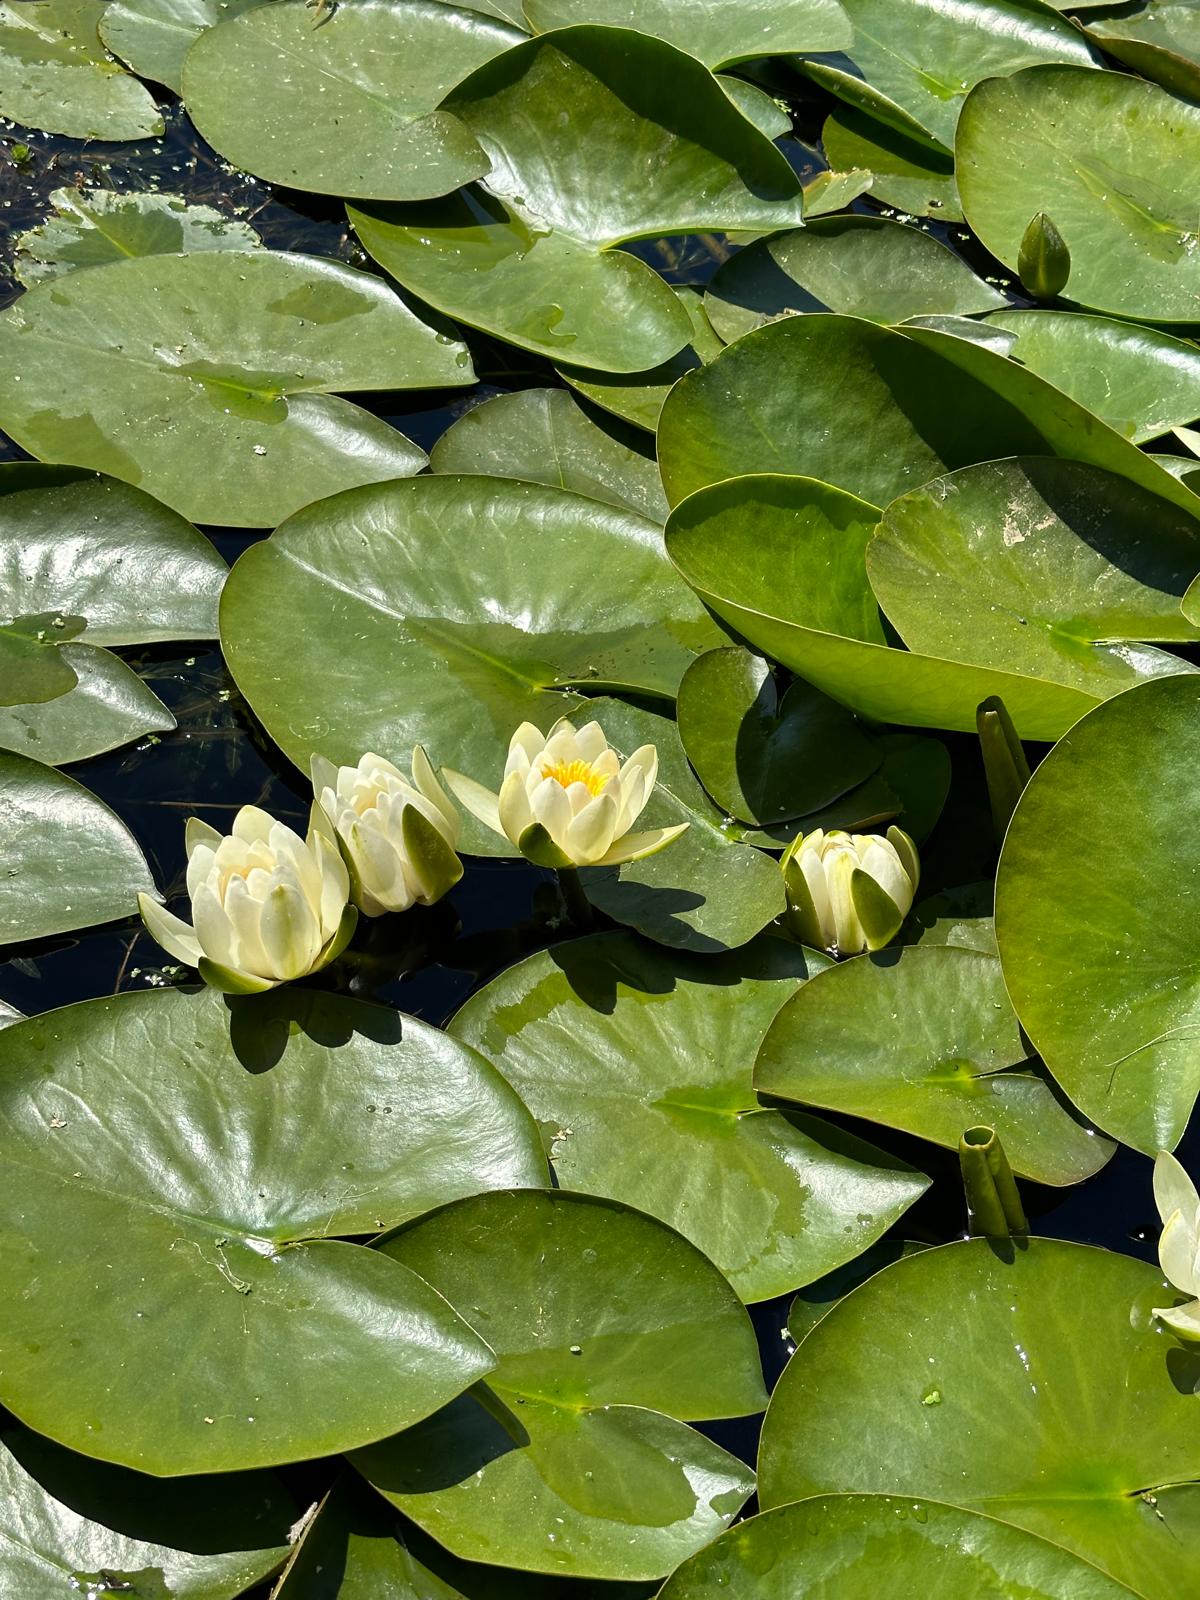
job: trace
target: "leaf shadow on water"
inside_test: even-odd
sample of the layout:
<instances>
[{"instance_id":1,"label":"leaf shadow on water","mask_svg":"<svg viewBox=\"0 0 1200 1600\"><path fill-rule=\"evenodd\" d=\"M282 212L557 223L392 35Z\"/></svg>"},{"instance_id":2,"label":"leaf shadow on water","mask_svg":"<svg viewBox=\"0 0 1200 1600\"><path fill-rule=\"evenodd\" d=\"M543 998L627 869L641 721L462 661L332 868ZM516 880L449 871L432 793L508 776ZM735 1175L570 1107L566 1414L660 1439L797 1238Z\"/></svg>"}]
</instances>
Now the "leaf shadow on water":
<instances>
[{"instance_id":1,"label":"leaf shadow on water","mask_svg":"<svg viewBox=\"0 0 1200 1600\"><path fill-rule=\"evenodd\" d=\"M273 1069L283 1057L289 1038L300 1032L317 1044L331 1050L348 1044L356 1032L380 1044L398 1044L402 1037L404 1017L394 1010L344 996L287 986L260 995L224 997L229 1017L231 1046L244 1069L255 1074Z\"/></svg>"}]
</instances>

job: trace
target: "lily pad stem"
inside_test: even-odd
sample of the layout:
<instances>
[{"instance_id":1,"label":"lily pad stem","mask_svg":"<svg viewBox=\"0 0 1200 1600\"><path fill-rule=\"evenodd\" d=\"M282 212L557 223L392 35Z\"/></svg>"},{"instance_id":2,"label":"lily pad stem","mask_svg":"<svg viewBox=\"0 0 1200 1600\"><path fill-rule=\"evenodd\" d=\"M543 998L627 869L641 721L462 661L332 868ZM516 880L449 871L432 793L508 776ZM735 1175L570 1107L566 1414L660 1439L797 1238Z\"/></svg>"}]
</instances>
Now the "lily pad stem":
<instances>
[{"instance_id":1,"label":"lily pad stem","mask_svg":"<svg viewBox=\"0 0 1200 1600\"><path fill-rule=\"evenodd\" d=\"M972 1235L1004 1238L1028 1232L1028 1226L1011 1168L1001 1142L994 1129L986 1125L966 1129L959 1140L959 1156L967 1203L969 1230Z\"/></svg>"},{"instance_id":2,"label":"lily pad stem","mask_svg":"<svg viewBox=\"0 0 1200 1600\"><path fill-rule=\"evenodd\" d=\"M560 889L569 921L578 931L586 931L592 926L594 919L593 909L583 889L577 869L571 868L558 868L557 873Z\"/></svg>"}]
</instances>

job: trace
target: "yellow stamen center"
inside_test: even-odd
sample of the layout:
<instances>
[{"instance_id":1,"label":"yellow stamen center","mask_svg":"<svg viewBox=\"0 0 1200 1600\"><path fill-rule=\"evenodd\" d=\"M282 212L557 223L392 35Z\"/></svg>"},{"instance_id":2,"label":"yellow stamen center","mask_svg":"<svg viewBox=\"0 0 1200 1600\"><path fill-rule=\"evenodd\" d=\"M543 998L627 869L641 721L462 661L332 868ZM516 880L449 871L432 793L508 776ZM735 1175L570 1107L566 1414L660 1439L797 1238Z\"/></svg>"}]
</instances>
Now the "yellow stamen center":
<instances>
[{"instance_id":1,"label":"yellow stamen center","mask_svg":"<svg viewBox=\"0 0 1200 1600\"><path fill-rule=\"evenodd\" d=\"M583 760L578 759L570 762L543 763L542 778L550 778L560 784L564 789L577 782L582 783L594 797L598 795L608 782L608 776L597 773L591 764Z\"/></svg>"}]
</instances>

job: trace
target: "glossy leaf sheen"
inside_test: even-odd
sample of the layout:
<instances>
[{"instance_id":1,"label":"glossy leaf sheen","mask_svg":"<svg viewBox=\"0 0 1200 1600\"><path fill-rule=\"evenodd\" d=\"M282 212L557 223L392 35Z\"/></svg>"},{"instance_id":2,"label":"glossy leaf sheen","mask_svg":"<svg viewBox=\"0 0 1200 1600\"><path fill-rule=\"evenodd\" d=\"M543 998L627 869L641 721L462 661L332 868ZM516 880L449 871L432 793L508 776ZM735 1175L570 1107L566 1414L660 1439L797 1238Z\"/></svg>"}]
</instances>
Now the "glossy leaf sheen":
<instances>
[{"instance_id":1,"label":"glossy leaf sheen","mask_svg":"<svg viewBox=\"0 0 1200 1600\"><path fill-rule=\"evenodd\" d=\"M863 168L871 175L871 195L883 204L894 206L905 212L949 222L963 221L955 183L953 158L850 105L837 105L823 125L821 140L828 160L839 168Z\"/></svg>"},{"instance_id":2,"label":"glossy leaf sheen","mask_svg":"<svg viewBox=\"0 0 1200 1600\"><path fill-rule=\"evenodd\" d=\"M96 31L105 8L101 0L38 0L37 5L0 0L0 115L27 126L79 139L134 140L163 133L163 120L148 90L105 55Z\"/></svg>"},{"instance_id":3,"label":"glossy leaf sheen","mask_svg":"<svg viewBox=\"0 0 1200 1600\"><path fill-rule=\"evenodd\" d=\"M15 751L53 767L86 760L151 733L170 731L176 726L175 717L120 656L84 643L69 643L60 647L61 659L76 675L76 684L65 693L43 703L0 706L0 749Z\"/></svg>"},{"instance_id":4,"label":"glossy leaf sheen","mask_svg":"<svg viewBox=\"0 0 1200 1600\"><path fill-rule=\"evenodd\" d=\"M1116 16L1102 16L1088 22L1088 34L1099 47L1143 75L1158 82L1173 93L1192 100L1200 99L1200 19L1194 6L1183 0L1149 0L1143 10L1130 14L1125 7L1118 8Z\"/></svg>"},{"instance_id":5,"label":"glossy leaf sheen","mask_svg":"<svg viewBox=\"0 0 1200 1600\"><path fill-rule=\"evenodd\" d=\"M100 21L100 36L109 49L129 64L139 75L165 84L177 94L182 92L182 67L189 48L202 32L263 2L259 0L109 0Z\"/></svg>"},{"instance_id":6,"label":"glossy leaf sheen","mask_svg":"<svg viewBox=\"0 0 1200 1600\"><path fill-rule=\"evenodd\" d=\"M852 31L845 12L837 0L743 0L733 9L723 0L639 0L636 5L627 0L525 0L524 13L531 27L541 32L575 23L596 23L633 27L667 41L713 67L756 58L807 51L839 49L850 42Z\"/></svg>"}]
</instances>

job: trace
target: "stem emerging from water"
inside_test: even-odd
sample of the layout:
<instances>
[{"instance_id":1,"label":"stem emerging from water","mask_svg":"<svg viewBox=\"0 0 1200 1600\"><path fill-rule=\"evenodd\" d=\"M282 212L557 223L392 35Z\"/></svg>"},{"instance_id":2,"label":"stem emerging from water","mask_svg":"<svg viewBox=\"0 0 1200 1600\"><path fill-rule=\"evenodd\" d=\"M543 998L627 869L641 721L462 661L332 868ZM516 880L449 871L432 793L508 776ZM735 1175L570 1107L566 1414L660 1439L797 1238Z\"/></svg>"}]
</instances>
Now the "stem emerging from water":
<instances>
[{"instance_id":1,"label":"stem emerging from water","mask_svg":"<svg viewBox=\"0 0 1200 1600\"><path fill-rule=\"evenodd\" d=\"M970 1234L1004 1239L1029 1230L1012 1171L1000 1140L994 1129L986 1126L977 1126L965 1130L959 1141L959 1156L967 1202Z\"/></svg>"},{"instance_id":2,"label":"stem emerging from water","mask_svg":"<svg viewBox=\"0 0 1200 1600\"><path fill-rule=\"evenodd\" d=\"M594 919L593 909L582 887L578 871L572 868L558 868L557 873L560 889L569 921L578 931L586 931L592 926Z\"/></svg>"}]
</instances>

